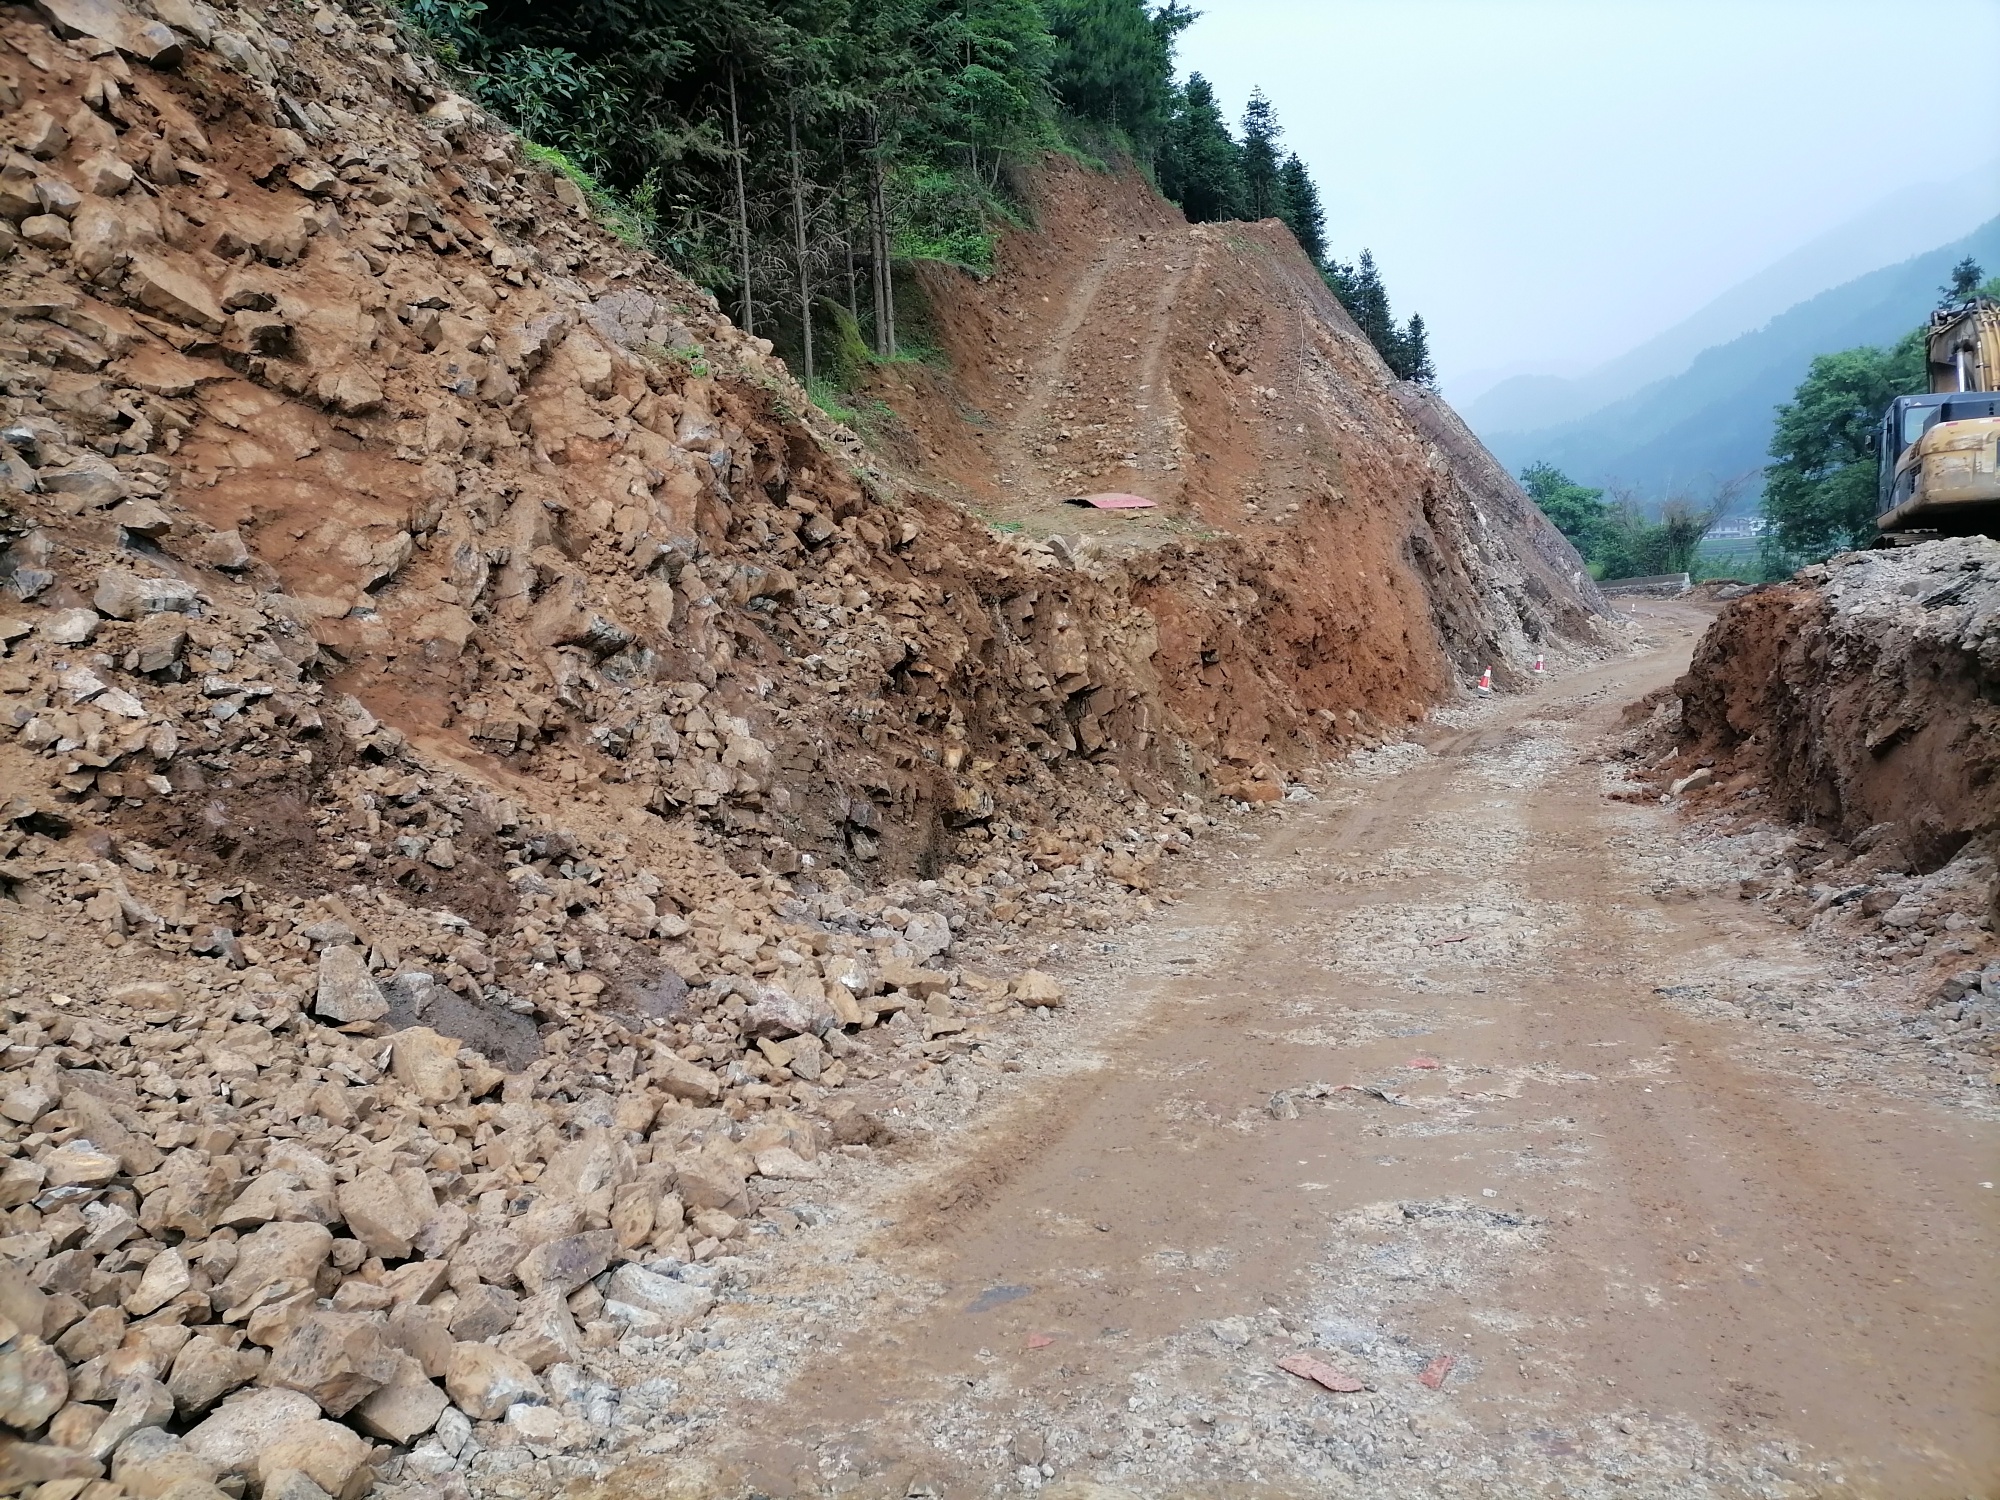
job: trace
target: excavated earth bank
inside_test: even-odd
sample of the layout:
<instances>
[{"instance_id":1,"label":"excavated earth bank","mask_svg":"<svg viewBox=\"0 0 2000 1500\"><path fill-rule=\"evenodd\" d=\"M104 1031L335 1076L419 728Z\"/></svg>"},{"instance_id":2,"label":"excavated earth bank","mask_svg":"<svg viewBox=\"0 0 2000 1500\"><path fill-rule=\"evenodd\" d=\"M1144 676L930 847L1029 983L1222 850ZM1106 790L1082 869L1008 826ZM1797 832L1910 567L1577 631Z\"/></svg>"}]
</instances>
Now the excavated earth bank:
<instances>
[{"instance_id":1,"label":"excavated earth bank","mask_svg":"<svg viewBox=\"0 0 2000 1500\"><path fill-rule=\"evenodd\" d=\"M1695 654L1689 673L1678 683L1683 757L1713 768L1712 798L1754 782L1782 816L1816 826L1829 840L1830 867L1858 858L1857 879L1880 870L1936 871L1964 852L1991 855L2000 826L2000 542L1972 538L1845 555L1727 605Z\"/></svg>"},{"instance_id":2,"label":"excavated earth bank","mask_svg":"<svg viewBox=\"0 0 2000 1500\"><path fill-rule=\"evenodd\" d=\"M2000 963L1992 952L2000 906L2000 542L1969 538L1843 555L1727 603L1698 646L1684 677L1627 710L1629 735L1620 757L1636 761L1640 795L1678 805L1709 838L1739 838L1759 850L1759 872L1742 880L1738 894L1901 981L1903 1035L1922 1048L1936 1087L2000 1085Z\"/></svg>"},{"instance_id":3,"label":"excavated earth bank","mask_svg":"<svg viewBox=\"0 0 2000 1500\"><path fill-rule=\"evenodd\" d=\"M825 1155L894 1147L884 1115L913 1080L1005 1070L1024 1007L1059 1008L1063 985L1032 965L1153 908L1179 854L1216 824L1206 794L1276 800L1293 769L1406 724L1478 666L1598 650L1597 602L1559 542L1430 398L1399 390L1272 226L1188 230L1129 181L1052 171L1041 231L1009 240L1007 273L982 289L939 272L932 308L955 355L977 327L1053 351L1035 371L961 357L950 375L919 370L897 458L877 461L699 291L595 224L576 186L533 165L372 8L46 0L0 8L0 788L0 1217L0 1490L50 1500L354 1499L379 1478L458 1485L473 1455L565 1450L588 1403L578 1364L626 1340L699 1339L712 1301L763 1240L801 1226ZM923 417L957 382L1010 421L1003 475L1117 479L1116 465L1042 463L1084 433L1179 477L1153 530L1072 545L948 482L975 468L961 417ZM1147 290L1147 341L1115 350L1123 304L1039 300L1081 253L1103 297Z\"/></svg>"},{"instance_id":4,"label":"excavated earth bank","mask_svg":"<svg viewBox=\"0 0 2000 1500\"><path fill-rule=\"evenodd\" d=\"M1594 637L1606 610L1576 554L1439 399L1395 380L1278 223L1189 225L1134 176L1107 177L1054 161L1021 184L1036 228L1004 238L990 279L934 267L921 280L947 368L892 369L875 388L908 429L885 447L905 471L1094 573L1120 564L1161 629L1158 655L1169 701L1230 772L1325 749L1328 710L1363 724L1408 722L1452 683L1493 667L1500 683L1524 684L1535 652ZM1069 496L1130 490L1158 503L1152 512L1094 512L1063 503Z\"/></svg>"}]
</instances>

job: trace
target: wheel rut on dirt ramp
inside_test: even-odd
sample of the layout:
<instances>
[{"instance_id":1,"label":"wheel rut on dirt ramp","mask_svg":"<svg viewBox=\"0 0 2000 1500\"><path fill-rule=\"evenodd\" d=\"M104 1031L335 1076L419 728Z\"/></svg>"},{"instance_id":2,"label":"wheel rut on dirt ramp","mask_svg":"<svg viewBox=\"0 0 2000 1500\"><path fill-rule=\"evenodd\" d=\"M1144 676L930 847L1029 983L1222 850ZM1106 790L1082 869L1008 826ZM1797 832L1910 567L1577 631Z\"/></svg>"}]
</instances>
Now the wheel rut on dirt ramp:
<instances>
[{"instance_id":1,"label":"wheel rut on dirt ramp","mask_svg":"<svg viewBox=\"0 0 2000 1500\"><path fill-rule=\"evenodd\" d=\"M1065 302L1063 315L1028 384L1029 398L1007 424L1005 441L1010 451L1003 461L1005 481L1023 492L1034 483L1037 465L1027 447L1044 426L1056 400L1070 389L1074 380L1074 353L1078 336L1091 319L1100 293L1125 247L1110 243L1073 289Z\"/></svg>"},{"instance_id":2,"label":"wheel rut on dirt ramp","mask_svg":"<svg viewBox=\"0 0 2000 1500\"><path fill-rule=\"evenodd\" d=\"M1187 280L1205 258L1206 240L1199 227L1115 239L1092 263L1065 298L1061 315L1027 385L1028 396L1009 417L998 441L999 471L1009 488L993 512L1003 520L1044 513L1076 491L1133 488L1160 502L1178 497L1182 424L1167 351L1181 329L1175 313ZM1063 455L1088 450L1089 468L1062 468Z\"/></svg>"}]
</instances>

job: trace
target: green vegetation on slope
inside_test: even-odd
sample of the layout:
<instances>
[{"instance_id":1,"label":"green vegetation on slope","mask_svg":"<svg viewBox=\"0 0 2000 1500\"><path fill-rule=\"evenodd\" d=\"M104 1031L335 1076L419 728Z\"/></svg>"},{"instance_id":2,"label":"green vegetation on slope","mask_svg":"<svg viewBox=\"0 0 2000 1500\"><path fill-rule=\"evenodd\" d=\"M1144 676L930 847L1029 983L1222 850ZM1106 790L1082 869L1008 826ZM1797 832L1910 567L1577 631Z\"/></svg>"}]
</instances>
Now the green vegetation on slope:
<instances>
[{"instance_id":1,"label":"green vegetation on slope","mask_svg":"<svg viewBox=\"0 0 2000 1500\"><path fill-rule=\"evenodd\" d=\"M1726 508L1730 495L1717 494L1700 503L1686 496L1672 496L1660 507L1658 519L1649 519L1636 498L1624 495L1607 502L1604 490L1577 485L1553 465L1539 461L1522 470L1519 480L1540 509L1586 560L1593 578L1605 580L1697 571L1702 540Z\"/></svg>"},{"instance_id":2,"label":"green vegetation on slope","mask_svg":"<svg viewBox=\"0 0 2000 1500\"><path fill-rule=\"evenodd\" d=\"M1175 83L1174 45L1196 14L1176 0L633 0L405 0L405 15L463 75L466 86L573 178L626 239L645 238L716 295L745 329L774 339L811 388L834 390L852 377L857 341L876 359L896 358L910 342L898 319L898 262L940 260L989 271L997 229L1021 222L1010 193L1010 169L1049 150L1138 163L1195 221L1275 215L1287 222L1400 377L1431 379L1421 318L1397 328L1367 255L1356 269L1327 260L1319 193L1300 158L1279 152L1276 114L1261 93L1254 95L1238 142L1200 75Z\"/></svg>"}]
</instances>

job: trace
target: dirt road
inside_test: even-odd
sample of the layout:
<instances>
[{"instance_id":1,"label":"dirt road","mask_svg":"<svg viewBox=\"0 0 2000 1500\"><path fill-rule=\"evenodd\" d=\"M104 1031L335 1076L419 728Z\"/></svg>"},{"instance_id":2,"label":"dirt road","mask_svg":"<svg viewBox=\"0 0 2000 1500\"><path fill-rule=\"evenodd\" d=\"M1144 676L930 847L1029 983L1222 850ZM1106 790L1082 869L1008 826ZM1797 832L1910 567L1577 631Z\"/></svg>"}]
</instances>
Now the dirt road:
<instances>
[{"instance_id":1,"label":"dirt road","mask_svg":"<svg viewBox=\"0 0 2000 1500\"><path fill-rule=\"evenodd\" d=\"M701 1456L765 1494L1172 1496L1967 1496L2000 1486L1994 1262L1999 1131L1991 1107L1929 1093L1882 1058L1893 1025L1866 977L1736 897L1732 847L1690 843L1661 807L1612 800L1614 772L1590 755L1626 703L1677 675L1701 617L1654 605L1650 651L1527 695L1459 711L1429 744L1379 751L1214 863L1202 888L1072 978L1080 1002L989 1109L917 1152L866 1209L789 1240L720 1343L669 1382L692 1402L689 1454L641 1462L612 1482L615 1492L675 1493L661 1472L725 1483ZM1279 1370L1277 1360L1307 1350L1366 1389L1338 1394Z\"/></svg>"}]
</instances>

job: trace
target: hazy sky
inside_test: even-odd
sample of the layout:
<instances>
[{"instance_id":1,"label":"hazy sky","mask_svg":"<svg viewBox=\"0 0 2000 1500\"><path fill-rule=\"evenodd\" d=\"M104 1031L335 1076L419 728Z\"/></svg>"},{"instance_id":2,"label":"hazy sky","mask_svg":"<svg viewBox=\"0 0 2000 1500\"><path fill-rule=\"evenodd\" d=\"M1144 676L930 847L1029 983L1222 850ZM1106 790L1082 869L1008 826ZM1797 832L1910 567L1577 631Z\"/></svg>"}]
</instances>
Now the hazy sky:
<instances>
[{"instance_id":1,"label":"hazy sky","mask_svg":"<svg viewBox=\"0 0 2000 1500\"><path fill-rule=\"evenodd\" d=\"M1203 17L1181 39L1182 68L1207 74L1234 115L1256 85L1272 97L1291 148L1308 162L1326 200L1329 240L1341 260L1372 248L1399 316L1423 313L1447 392L1465 394L1518 367L1574 374L1669 326L1756 270L1909 182L1952 176L2000 152L2000 89L1991 82L2000 52L2000 0L1193 0Z\"/></svg>"}]
</instances>

